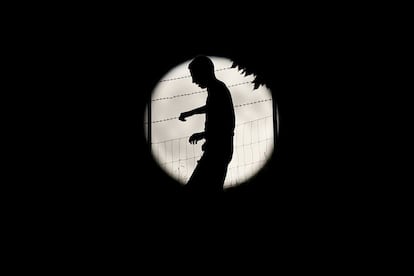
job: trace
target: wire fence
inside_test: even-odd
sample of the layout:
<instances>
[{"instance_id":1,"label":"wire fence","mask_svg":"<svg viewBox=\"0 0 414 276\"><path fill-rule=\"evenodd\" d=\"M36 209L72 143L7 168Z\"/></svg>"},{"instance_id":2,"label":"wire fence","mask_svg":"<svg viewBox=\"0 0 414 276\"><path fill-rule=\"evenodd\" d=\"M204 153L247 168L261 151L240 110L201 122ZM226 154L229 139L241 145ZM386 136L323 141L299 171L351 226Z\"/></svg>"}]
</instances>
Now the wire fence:
<instances>
[{"instance_id":1,"label":"wire fence","mask_svg":"<svg viewBox=\"0 0 414 276\"><path fill-rule=\"evenodd\" d=\"M270 155L273 149L273 136L271 127L273 123L273 116L267 116L261 118L237 124L235 131L233 153L233 158L229 165L225 182L225 187L237 185L243 182L259 167L265 162ZM202 155L201 144L193 145L189 143L190 136L176 138L152 143L152 151L160 166L182 182L186 183L190 177Z\"/></svg>"},{"instance_id":2,"label":"wire fence","mask_svg":"<svg viewBox=\"0 0 414 276\"><path fill-rule=\"evenodd\" d=\"M252 102L242 104L234 105L234 108L238 108L261 103L272 101L272 99L262 99L264 100L260 100ZM173 120L180 118L176 116L175 117L171 117L158 120L152 121L152 124L165 122Z\"/></svg>"},{"instance_id":3,"label":"wire fence","mask_svg":"<svg viewBox=\"0 0 414 276\"><path fill-rule=\"evenodd\" d=\"M237 123L235 128L234 135L233 157L228 167L224 188L234 186L246 181L250 177L263 165L273 152L274 143L273 126L273 117L272 108L270 108L270 113L255 119ZM157 160L160 166L174 178L183 183L187 182L191 176L197 164L203 153L201 149L202 141L194 145L189 143L190 135L161 141L150 141L153 155ZM191 92L182 92L176 95L152 99L150 103L156 105L162 101L180 100L185 97L196 96L207 92L205 89ZM233 106L236 109L258 105L258 109L263 104L272 102L271 98L256 100L243 103L238 103ZM175 117L157 118L149 124L145 121L146 127L150 127L157 125L163 128L169 126L161 123L171 123L179 117ZM160 82L169 82L184 79L191 78L191 75L187 75L161 80ZM227 85L228 88L251 84L250 80ZM216 72L236 69L232 67L226 67L215 70ZM153 106L152 110L157 110Z\"/></svg>"}]
</instances>

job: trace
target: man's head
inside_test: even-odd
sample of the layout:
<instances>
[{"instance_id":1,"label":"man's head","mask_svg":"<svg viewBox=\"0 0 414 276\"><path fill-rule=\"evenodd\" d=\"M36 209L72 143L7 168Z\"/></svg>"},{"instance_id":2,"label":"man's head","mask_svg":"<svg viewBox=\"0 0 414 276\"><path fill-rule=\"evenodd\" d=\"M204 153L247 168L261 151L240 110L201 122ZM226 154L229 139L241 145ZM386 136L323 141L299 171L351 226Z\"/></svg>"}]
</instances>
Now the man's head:
<instances>
[{"instance_id":1,"label":"man's head","mask_svg":"<svg viewBox=\"0 0 414 276\"><path fill-rule=\"evenodd\" d=\"M189 67L190 72L194 83L198 84L201 88L206 88L211 80L215 79L214 69L214 65L210 58L206 56L197 56L190 62Z\"/></svg>"}]
</instances>

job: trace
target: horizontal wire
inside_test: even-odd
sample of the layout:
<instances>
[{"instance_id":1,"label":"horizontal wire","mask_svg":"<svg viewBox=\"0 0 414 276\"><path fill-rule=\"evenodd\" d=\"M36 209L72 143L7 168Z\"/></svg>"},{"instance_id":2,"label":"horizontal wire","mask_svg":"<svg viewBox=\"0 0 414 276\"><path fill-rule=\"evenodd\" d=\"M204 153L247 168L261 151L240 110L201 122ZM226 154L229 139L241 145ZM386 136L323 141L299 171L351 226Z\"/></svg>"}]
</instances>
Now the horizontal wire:
<instances>
[{"instance_id":1,"label":"horizontal wire","mask_svg":"<svg viewBox=\"0 0 414 276\"><path fill-rule=\"evenodd\" d=\"M237 86L251 83L251 81L247 81L245 82L244 82L236 84L229 85L227 86L228 88Z\"/></svg>"},{"instance_id":2,"label":"horizontal wire","mask_svg":"<svg viewBox=\"0 0 414 276\"><path fill-rule=\"evenodd\" d=\"M201 155L197 155L195 156L184 158L182 158L175 160L163 162L159 163L162 165L171 164L183 161L187 161L193 159L200 158L203 156ZM234 166L230 166L228 167L229 169L238 168L250 165L257 163L262 162L267 160L267 158L261 158L258 160L254 161L240 165ZM256 143L251 143L253 144L246 144L248 145L252 145ZM267 139L264 140L271 140L271 138Z\"/></svg>"},{"instance_id":3,"label":"horizontal wire","mask_svg":"<svg viewBox=\"0 0 414 276\"><path fill-rule=\"evenodd\" d=\"M260 143L271 140L274 138L270 137L272 138L267 138L258 140L254 142L251 142L240 145L234 145L235 148L239 148L237 147L252 145ZM172 139L162 141L153 143L150 144L154 145L157 145L166 143L170 142L189 138L191 136L187 136L183 137Z\"/></svg>"},{"instance_id":4,"label":"horizontal wire","mask_svg":"<svg viewBox=\"0 0 414 276\"><path fill-rule=\"evenodd\" d=\"M184 75L186 76L177 77L166 79L161 80L158 82L164 82L177 80L182 79L189 78L192 76L190 75ZM223 71L233 69L235 68L229 67L224 67L226 68L221 68L214 71L216 72Z\"/></svg>"},{"instance_id":5,"label":"horizontal wire","mask_svg":"<svg viewBox=\"0 0 414 276\"><path fill-rule=\"evenodd\" d=\"M269 116L261 117L261 118L250 121L243 122L236 124L236 127L239 126L250 123L262 120L268 118L272 118L273 116L271 115Z\"/></svg>"},{"instance_id":6,"label":"horizontal wire","mask_svg":"<svg viewBox=\"0 0 414 276\"><path fill-rule=\"evenodd\" d=\"M268 138L262 139L261 139L254 142L251 142L239 145L234 145L234 148L238 148L244 146L248 146L256 144L259 144L263 142L269 141L273 139L273 137Z\"/></svg>"},{"instance_id":7,"label":"horizontal wire","mask_svg":"<svg viewBox=\"0 0 414 276\"><path fill-rule=\"evenodd\" d=\"M155 99L152 100L152 102L164 100L167 100L176 98L186 96L188 96L201 93L205 93L208 91L204 90L199 90L201 91L198 91L187 93L177 95L168 97L164 97Z\"/></svg>"},{"instance_id":8,"label":"horizontal wire","mask_svg":"<svg viewBox=\"0 0 414 276\"><path fill-rule=\"evenodd\" d=\"M176 119L180 118L178 117L172 117L163 119L160 120L152 121L153 124L156 123L164 122Z\"/></svg>"},{"instance_id":9,"label":"horizontal wire","mask_svg":"<svg viewBox=\"0 0 414 276\"><path fill-rule=\"evenodd\" d=\"M236 127L246 124L254 122L268 118L272 118L273 116L271 115L269 116L261 117L261 118L249 121L242 122L235 125ZM169 140L165 140L167 141L176 140L184 138L188 138L190 136L185 136L187 137L182 137ZM148 122L144 122L144 124L148 124ZM175 118L177 118L175 117L173 118L171 118L171 120Z\"/></svg>"},{"instance_id":10,"label":"horizontal wire","mask_svg":"<svg viewBox=\"0 0 414 276\"><path fill-rule=\"evenodd\" d=\"M188 135L186 136L184 136L171 139L161 141L152 143L150 144L157 144L164 143L172 141L180 140L184 139L188 139L190 136ZM274 116L266 116L264 117L263 117L253 120L241 123L236 125L237 126L249 123L251 123L264 119L269 118Z\"/></svg>"},{"instance_id":11,"label":"horizontal wire","mask_svg":"<svg viewBox=\"0 0 414 276\"><path fill-rule=\"evenodd\" d=\"M236 105L233 107L237 108L246 106L256 104L265 102L272 101L272 99L264 99L266 100L261 100L248 103L247 103Z\"/></svg>"},{"instance_id":12,"label":"horizontal wire","mask_svg":"<svg viewBox=\"0 0 414 276\"><path fill-rule=\"evenodd\" d=\"M264 99L266 100L261 100L253 102L247 103L236 105L233 107L237 108L244 107L250 105L257 104L265 102L272 101L272 99ZM172 117L163 119L160 120L152 121L153 124L156 123L164 122L180 118L178 117Z\"/></svg>"},{"instance_id":13,"label":"horizontal wire","mask_svg":"<svg viewBox=\"0 0 414 276\"><path fill-rule=\"evenodd\" d=\"M251 162L242 164L242 165L235 166L231 166L231 168L229 165L228 169L233 169L246 167L254 164L261 163L262 163L268 159L266 158L262 158L256 161Z\"/></svg>"},{"instance_id":14,"label":"horizontal wire","mask_svg":"<svg viewBox=\"0 0 414 276\"><path fill-rule=\"evenodd\" d=\"M196 94L205 93L208 91L205 89L203 90L193 92L185 93L173 96L158 98L152 100L152 102L164 100L168 100L178 98L180 97L193 95ZM226 86L229 87L233 87L242 85L247 84L252 82L241 82L243 83L239 83Z\"/></svg>"}]
</instances>

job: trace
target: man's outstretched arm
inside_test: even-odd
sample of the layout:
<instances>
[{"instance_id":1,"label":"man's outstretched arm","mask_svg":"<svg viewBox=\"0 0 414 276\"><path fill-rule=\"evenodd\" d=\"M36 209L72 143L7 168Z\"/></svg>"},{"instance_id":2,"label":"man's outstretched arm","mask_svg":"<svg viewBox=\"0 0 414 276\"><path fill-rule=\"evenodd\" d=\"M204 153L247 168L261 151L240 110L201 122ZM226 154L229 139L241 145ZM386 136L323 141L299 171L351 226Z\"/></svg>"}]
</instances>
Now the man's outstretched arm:
<instances>
[{"instance_id":1,"label":"man's outstretched arm","mask_svg":"<svg viewBox=\"0 0 414 276\"><path fill-rule=\"evenodd\" d=\"M193 115L206 113L207 109L207 107L206 105L186 112L181 113L179 117L179 120L183 121L187 121L184 119Z\"/></svg>"}]
</instances>

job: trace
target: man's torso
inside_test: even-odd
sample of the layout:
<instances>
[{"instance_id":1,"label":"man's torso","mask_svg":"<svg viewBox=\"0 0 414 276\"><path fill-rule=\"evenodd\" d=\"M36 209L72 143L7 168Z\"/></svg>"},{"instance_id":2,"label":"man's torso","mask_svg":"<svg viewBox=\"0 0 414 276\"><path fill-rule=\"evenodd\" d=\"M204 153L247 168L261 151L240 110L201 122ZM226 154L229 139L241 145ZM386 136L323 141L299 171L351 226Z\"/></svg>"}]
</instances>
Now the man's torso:
<instances>
[{"instance_id":1,"label":"man's torso","mask_svg":"<svg viewBox=\"0 0 414 276\"><path fill-rule=\"evenodd\" d=\"M218 139L227 139L232 138L234 134L235 120L234 109L230 93L228 89L225 84L219 81L213 85L209 89L209 94L207 100L207 107L205 128L207 140Z\"/></svg>"}]
</instances>

